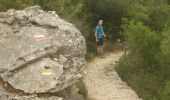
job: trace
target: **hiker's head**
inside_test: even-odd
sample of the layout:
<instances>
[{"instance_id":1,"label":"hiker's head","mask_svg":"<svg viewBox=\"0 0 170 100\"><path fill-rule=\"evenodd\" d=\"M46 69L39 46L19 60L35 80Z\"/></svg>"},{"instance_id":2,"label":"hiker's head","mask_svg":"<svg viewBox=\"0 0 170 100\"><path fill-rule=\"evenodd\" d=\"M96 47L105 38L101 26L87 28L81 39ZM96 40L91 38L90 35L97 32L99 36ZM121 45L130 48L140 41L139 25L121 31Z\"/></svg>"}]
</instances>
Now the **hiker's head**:
<instances>
[{"instance_id":1,"label":"hiker's head","mask_svg":"<svg viewBox=\"0 0 170 100\"><path fill-rule=\"evenodd\" d=\"M99 20L98 24L99 22L99 25L101 25L103 24L103 20Z\"/></svg>"}]
</instances>

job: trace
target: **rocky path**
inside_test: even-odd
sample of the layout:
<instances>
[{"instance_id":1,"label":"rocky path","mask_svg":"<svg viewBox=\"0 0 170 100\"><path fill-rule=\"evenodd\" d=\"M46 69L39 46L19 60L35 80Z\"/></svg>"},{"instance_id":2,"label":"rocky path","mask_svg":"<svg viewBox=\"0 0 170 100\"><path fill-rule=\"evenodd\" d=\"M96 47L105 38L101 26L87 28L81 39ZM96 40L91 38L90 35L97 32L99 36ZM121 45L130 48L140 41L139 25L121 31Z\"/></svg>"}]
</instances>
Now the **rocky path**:
<instances>
[{"instance_id":1,"label":"rocky path","mask_svg":"<svg viewBox=\"0 0 170 100\"><path fill-rule=\"evenodd\" d=\"M116 51L116 52L109 54L105 55L105 58L95 58L94 61L88 63L86 69L86 74L84 80L89 93L89 100L140 100L134 91L123 82L118 75L114 67L114 65L115 61L119 61L117 60L122 56L123 52L119 51Z\"/></svg>"}]
</instances>

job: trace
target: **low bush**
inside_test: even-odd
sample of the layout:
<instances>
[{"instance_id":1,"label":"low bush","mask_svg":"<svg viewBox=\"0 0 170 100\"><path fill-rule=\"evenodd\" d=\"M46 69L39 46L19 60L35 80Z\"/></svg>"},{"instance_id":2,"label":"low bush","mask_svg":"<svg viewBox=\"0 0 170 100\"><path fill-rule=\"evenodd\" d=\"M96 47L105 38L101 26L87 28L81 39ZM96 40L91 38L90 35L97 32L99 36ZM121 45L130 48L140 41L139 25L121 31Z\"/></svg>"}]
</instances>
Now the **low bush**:
<instances>
[{"instance_id":1,"label":"low bush","mask_svg":"<svg viewBox=\"0 0 170 100\"><path fill-rule=\"evenodd\" d=\"M85 100L87 100L88 96L88 91L85 84L83 80L82 80L75 85L79 88L79 92L77 92L85 98Z\"/></svg>"}]
</instances>

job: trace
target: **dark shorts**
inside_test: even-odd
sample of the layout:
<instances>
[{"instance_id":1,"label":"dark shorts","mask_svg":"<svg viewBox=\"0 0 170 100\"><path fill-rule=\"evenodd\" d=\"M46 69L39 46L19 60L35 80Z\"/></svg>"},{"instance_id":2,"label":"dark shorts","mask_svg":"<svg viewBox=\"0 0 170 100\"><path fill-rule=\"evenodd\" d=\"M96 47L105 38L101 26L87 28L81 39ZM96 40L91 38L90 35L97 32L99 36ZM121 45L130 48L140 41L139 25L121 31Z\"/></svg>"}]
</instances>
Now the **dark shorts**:
<instances>
[{"instance_id":1,"label":"dark shorts","mask_svg":"<svg viewBox=\"0 0 170 100\"><path fill-rule=\"evenodd\" d=\"M97 46L103 46L103 38L98 38Z\"/></svg>"}]
</instances>

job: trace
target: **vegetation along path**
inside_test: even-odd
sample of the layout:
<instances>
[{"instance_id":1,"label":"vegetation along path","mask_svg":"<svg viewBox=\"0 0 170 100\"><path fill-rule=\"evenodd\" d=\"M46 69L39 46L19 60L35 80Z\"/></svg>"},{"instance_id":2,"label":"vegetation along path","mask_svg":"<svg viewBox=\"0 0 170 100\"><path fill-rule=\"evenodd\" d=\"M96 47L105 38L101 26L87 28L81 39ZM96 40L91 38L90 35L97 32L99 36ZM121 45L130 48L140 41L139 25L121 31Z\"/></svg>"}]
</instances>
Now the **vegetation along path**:
<instances>
[{"instance_id":1,"label":"vegetation along path","mask_svg":"<svg viewBox=\"0 0 170 100\"><path fill-rule=\"evenodd\" d=\"M120 60L119 59L123 54L124 53L120 51L116 51L116 52L108 54L106 54L104 58L96 58L91 62L90 62L87 64L86 73L84 80L86 84L87 89L89 94L89 100L140 100L134 91L124 83L118 75L116 71L114 66L116 61Z\"/></svg>"}]
</instances>

